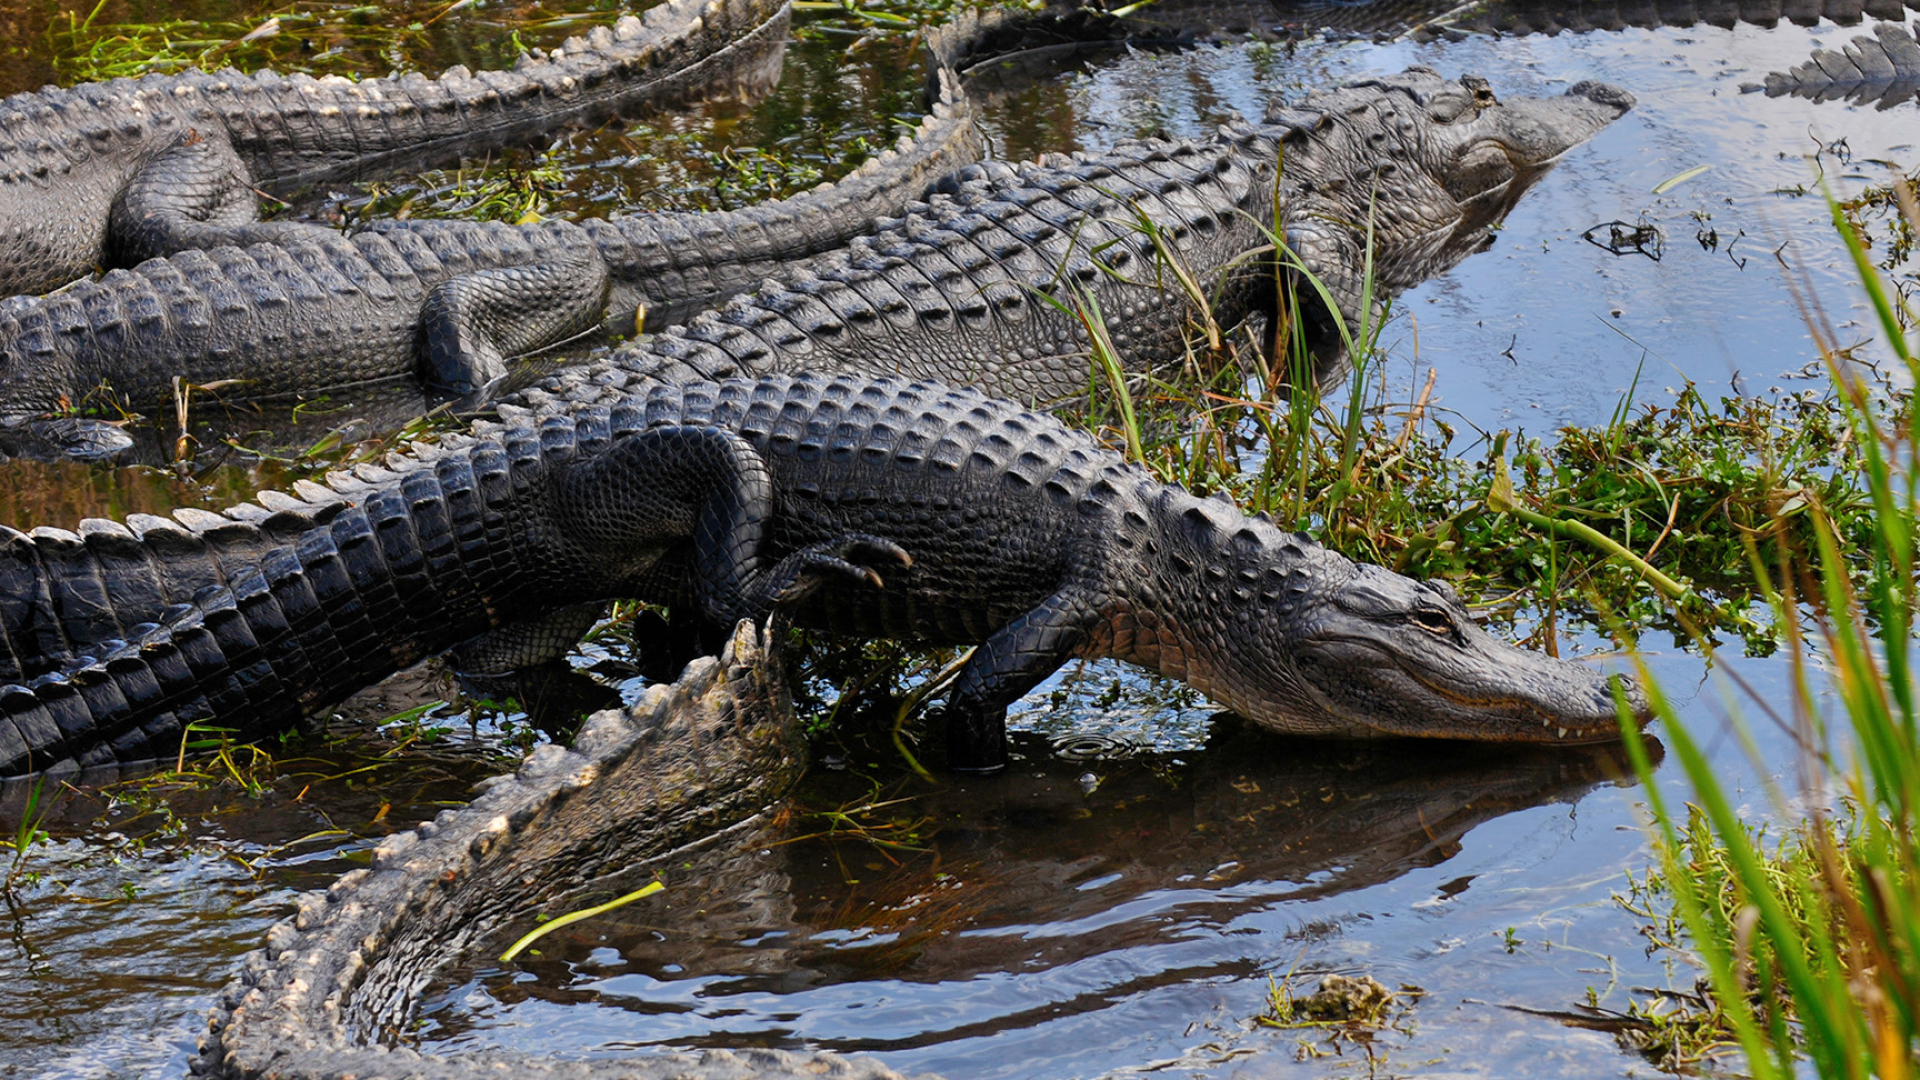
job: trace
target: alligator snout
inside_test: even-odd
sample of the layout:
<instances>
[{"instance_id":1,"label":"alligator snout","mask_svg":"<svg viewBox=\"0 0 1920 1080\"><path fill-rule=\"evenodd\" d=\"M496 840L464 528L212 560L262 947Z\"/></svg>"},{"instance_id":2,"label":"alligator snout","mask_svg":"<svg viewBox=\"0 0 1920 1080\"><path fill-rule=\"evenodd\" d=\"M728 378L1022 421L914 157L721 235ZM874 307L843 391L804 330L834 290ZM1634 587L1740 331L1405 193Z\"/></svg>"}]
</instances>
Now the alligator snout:
<instances>
[{"instance_id":1,"label":"alligator snout","mask_svg":"<svg viewBox=\"0 0 1920 1080\"><path fill-rule=\"evenodd\" d=\"M1594 80L1585 80L1576 84L1567 91L1568 96L1585 98L1595 103L1610 107L1623 114L1635 106L1636 100L1632 94L1623 88Z\"/></svg>"}]
</instances>

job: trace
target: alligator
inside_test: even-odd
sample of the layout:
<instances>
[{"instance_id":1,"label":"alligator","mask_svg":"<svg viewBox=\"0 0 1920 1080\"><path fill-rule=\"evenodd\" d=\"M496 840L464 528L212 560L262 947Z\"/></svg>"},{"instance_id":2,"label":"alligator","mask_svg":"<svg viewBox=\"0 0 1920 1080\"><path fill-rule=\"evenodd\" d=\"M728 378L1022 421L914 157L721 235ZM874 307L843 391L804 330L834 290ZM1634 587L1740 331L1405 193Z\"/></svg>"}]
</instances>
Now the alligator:
<instances>
[{"instance_id":1,"label":"alligator","mask_svg":"<svg viewBox=\"0 0 1920 1080\"><path fill-rule=\"evenodd\" d=\"M439 1059L389 1044L382 1032L401 1030L431 972L520 913L577 891L610 872L636 866L677 865L695 845L736 835L791 788L805 761L772 647L775 638L743 626L720 658L697 661L671 686L657 686L627 712L603 711L587 721L573 747L540 746L517 772L500 778L472 804L382 840L367 867L346 872L328 890L300 895L296 914L269 930L264 948L249 954L213 1011L192 1068L195 1076L293 1080L347 1076L413 1078L507 1076L560 1080L905 1080L871 1059L764 1049L716 1050L590 1061L488 1051Z\"/></svg>"},{"instance_id":2,"label":"alligator","mask_svg":"<svg viewBox=\"0 0 1920 1080\"><path fill-rule=\"evenodd\" d=\"M172 756L185 724L208 717L252 739L289 728L351 693L417 661L486 635L553 653L577 641L579 612L609 598L638 598L696 614L712 633L777 609L797 623L846 635L979 645L946 702L948 767L989 772L1005 764L1005 709L1071 657L1117 657L1182 681L1252 721L1282 732L1343 737L1412 736L1499 741L1584 742L1617 738L1614 697L1604 673L1505 644L1478 627L1449 588L1352 561L1218 498L1196 499L1049 417L970 390L884 378L777 375L722 383L654 384L613 408L586 408L460 437L318 484L307 481L218 515L203 510L5 533L0 575L0 774Z\"/></svg>"},{"instance_id":3,"label":"alligator","mask_svg":"<svg viewBox=\"0 0 1920 1080\"><path fill-rule=\"evenodd\" d=\"M286 189L325 178L344 177L461 148L504 144L568 122L591 122L640 104L670 103L715 79L763 83L776 71L791 17L785 0L669 0L638 18L627 16L550 50L526 52L511 71L471 72L456 66L435 79L416 74L364 80L228 70L148 76L16 94L0 102L0 216L0 294L42 293L109 264L123 264L197 241L170 233L165 224L246 227L257 217L255 187ZM134 236L116 236L109 222L118 215L122 226L149 218ZM299 234L314 227L290 223L264 227L277 234Z\"/></svg>"},{"instance_id":4,"label":"alligator","mask_svg":"<svg viewBox=\"0 0 1920 1080\"><path fill-rule=\"evenodd\" d=\"M1585 81L1558 98L1498 100L1485 80L1415 69L1326 91L1200 142L1132 141L1103 154L1055 155L1017 166L987 163L952 173L927 200L720 307L579 370L575 380L601 385L654 376L706 378L805 368L890 372L969 383L1036 405L1070 396L1087 385L1088 330L1068 307L1097 303L1126 362L1144 369L1180 361L1200 297L1173 286L1161 256L1210 290L1208 310L1223 326L1276 307L1269 229L1276 226L1299 265L1325 283L1341 317L1362 318L1368 260L1383 293L1408 287L1486 245L1489 230L1550 165L1632 106L1625 90ZM507 358L600 321L612 278L630 284L706 245L652 236L642 259L627 236L649 218L590 225L407 225L301 246L285 244L185 253L44 298L0 304L0 420L25 425L62 412L103 382L133 403L170 400L174 377L197 384L243 376L276 394L405 373L419 365L453 388L494 385ZM765 231L715 247L775 258L787 241L755 246ZM1337 341L1330 315L1308 305L1316 338ZM63 418L66 430L98 435L99 423Z\"/></svg>"},{"instance_id":5,"label":"alligator","mask_svg":"<svg viewBox=\"0 0 1920 1080\"><path fill-rule=\"evenodd\" d=\"M1784 21L1811 27L1825 21L1851 26L1866 18L1899 20L1908 9L1920 10L1916 0L1660 0L1656 3L1612 0L1492 0L1463 4L1447 0L1157 0L1144 17L1171 24L1205 25L1222 34L1296 37L1317 33L1334 36L1435 38L1477 33L1524 35L1706 25L1729 28L1742 24L1771 28Z\"/></svg>"},{"instance_id":6,"label":"alligator","mask_svg":"<svg viewBox=\"0 0 1920 1080\"><path fill-rule=\"evenodd\" d=\"M1082 313L1103 315L1119 358L1135 370L1180 364L1194 323L1204 316L1225 327L1264 312L1271 330L1282 326L1270 255L1276 235L1286 246L1282 265L1309 273L1325 287L1331 307L1305 302L1301 312L1316 353L1367 317L1368 268L1376 298L1409 287L1487 245L1489 232L1551 164L1632 107L1632 95L1606 84L1582 81L1557 98L1502 100L1476 75L1450 81L1427 67L1313 93L1298 107L1274 107L1261 124L1230 124L1205 142L1137 141L1100 154L1051 155L1016 166L986 162L949 176L934 197L784 280L769 283L687 323L502 400L502 409L550 410L556 401L609 400L653 378L720 378L778 370L891 372L970 384L1036 406L1072 398L1088 386L1090 338Z\"/></svg>"},{"instance_id":7,"label":"alligator","mask_svg":"<svg viewBox=\"0 0 1920 1080\"><path fill-rule=\"evenodd\" d=\"M742 1080L748 1077L893 1080L898 1074L870 1058L752 1048L633 1053L587 1060L506 1048L429 1055L389 1036L412 1028L427 993L446 984L450 965L494 955L535 919L596 904L661 874L674 910L701 895L702 872L755 878L754 886L697 904L738 941L779 929L776 920L729 921L739 908L761 912L792 896L776 862L792 835L753 811L773 805L792 780L799 760L770 638L741 627L721 661L700 660L674 686L654 688L631 711L598 713L570 749L544 745L517 773L499 778L472 804L381 840L366 866L297 899L294 910L246 957L212 1009L193 1075L248 1080L320 1080L348 1075L463 1080L503 1076L564 1080ZM1054 823L1089 814L1116 822L1100 855L1129 872L1110 887L1136 894L1183 887L1227 865L1244 880L1299 883L1298 895L1323 897L1395 877L1449 858L1468 829L1517 808L1564 800L1625 773L1616 747L1525 753L1466 746L1416 756L1397 748L1290 747L1282 754L1236 730L1168 777L1165 767L1103 768L1100 789L1091 796L1060 763L1022 784L962 783L926 807L939 822L960 821L977 836L944 868L902 931L938 972L944 956L962 953L971 970L1070 964L1088 945L1087 935L941 934L926 905L967 904L976 921L1019 920L1023 899L1058 913L1089 902L1087 860L1065 856ZM576 947L557 936L542 940L542 963L564 963ZM698 943L670 930L677 964ZM1191 839L1193 851L1164 841L1169 834ZM1024 951L1013 963L995 963L1018 944Z\"/></svg>"},{"instance_id":8,"label":"alligator","mask_svg":"<svg viewBox=\"0 0 1920 1080\"><path fill-rule=\"evenodd\" d=\"M1820 101L1843 99L1855 104L1873 104L1884 110L1920 96L1920 19L1911 28L1896 22L1881 22L1872 27L1872 36L1859 36L1840 49L1817 49L1808 60L1785 72L1769 72L1763 84L1743 84L1743 91L1763 91L1770 97L1793 95Z\"/></svg>"},{"instance_id":9,"label":"alligator","mask_svg":"<svg viewBox=\"0 0 1920 1080\"><path fill-rule=\"evenodd\" d=\"M1910 8L1920 9L1913 0L1661 0L1657 3L1549 0L1491 0L1446 12L1413 28L1417 34L1453 34L1465 31L1520 35L1708 25L1729 29L1741 24L1772 28L1784 20L1800 26L1813 26L1825 21L1854 26L1864 18L1898 19Z\"/></svg>"},{"instance_id":10,"label":"alligator","mask_svg":"<svg viewBox=\"0 0 1920 1080\"><path fill-rule=\"evenodd\" d=\"M979 146L967 100L941 52L980 23L1006 20L968 16L932 38L926 115L916 129L839 180L779 201L719 212L672 212L526 225L460 221L382 222L353 235L310 226L244 247L194 248L39 296L0 300L0 335L7 343L0 370L68 373L25 394L0 391L20 407L0 406L31 448L36 438L77 457L115 453L130 442L116 426L63 413L101 387L127 407L159 408L176 392L175 377L189 384L221 382L226 400L269 399L395 379L425 368L434 383L466 392L506 377L508 357L600 330L633 332L638 323L688 315L759 282L795 258L833 248L924 193L936 178L976 158Z\"/></svg>"}]
</instances>

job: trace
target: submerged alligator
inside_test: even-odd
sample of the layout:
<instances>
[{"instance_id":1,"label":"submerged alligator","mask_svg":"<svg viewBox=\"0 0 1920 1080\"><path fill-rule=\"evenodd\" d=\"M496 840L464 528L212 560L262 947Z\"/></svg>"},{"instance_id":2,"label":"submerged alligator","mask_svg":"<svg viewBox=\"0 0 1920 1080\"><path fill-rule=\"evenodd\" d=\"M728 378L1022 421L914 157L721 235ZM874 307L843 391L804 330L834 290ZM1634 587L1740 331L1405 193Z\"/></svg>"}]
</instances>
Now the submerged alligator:
<instances>
[{"instance_id":1,"label":"submerged alligator","mask_svg":"<svg viewBox=\"0 0 1920 1080\"><path fill-rule=\"evenodd\" d=\"M471 805L381 841L368 867L350 871L325 891L301 895L297 914L271 929L264 949L249 954L215 1008L192 1070L196 1076L296 1080L357 1076L421 1079L511 1076L550 1080L905 1080L870 1059L763 1049L717 1050L588 1061L489 1051L438 1059L385 1043L413 1014L420 988L436 969L528 910L578 890L610 872L678 861L692 846L719 839L783 797L806 761L768 638L743 625L719 659L698 660L671 686L656 686L628 712L601 712L587 722L571 749L541 746L515 774L502 778Z\"/></svg>"},{"instance_id":2,"label":"submerged alligator","mask_svg":"<svg viewBox=\"0 0 1920 1080\"><path fill-rule=\"evenodd\" d=\"M1770 72L1761 85L1743 85L1743 91L1763 90L1770 98L1789 95L1823 101L1843 99L1856 104L1874 104L1883 110L1920 96L1920 20L1909 27L1896 22L1881 22L1872 27L1872 36L1858 36L1841 49L1817 49L1808 60L1786 72Z\"/></svg>"},{"instance_id":3,"label":"submerged alligator","mask_svg":"<svg viewBox=\"0 0 1920 1080\"><path fill-rule=\"evenodd\" d=\"M716 78L763 82L776 70L791 14L784 0L669 0L638 18L627 16L546 52L526 53L511 71L468 72L456 66L435 79L416 74L360 81L231 71L155 76L35 91L0 101L0 294L41 293L100 268L220 237L222 227L243 228L256 220L255 186L290 187L482 140L498 143L575 120L590 121L635 104L673 100ZM311 226L265 226L272 233L297 235ZM120 236L108 224L119 215Z\"/></svg>"},{"instance_id":4,"label":"submerged alligator","mask_svg":"<svg viewBox=\"0 0 1920 1080\"><path fill-rule=\"evenodd\" d=\"M1180 361L1198 302L1173 284L1164 262L1175 261L1208 292L1208 311L1224 326L1277 307L1270 229L1328 289L1342 318L1361 319L1369 232L1378 287L1391 293L1441 271L1488 241L1487 231L1555 161L1631 107L1628 93L1586 81L1559 98L1499 100L1485 80L1416 69L1327 91L1203 142L1134 141L1102 154L978 166L951 175L929 199L736 300L580 371L577 379L605 382L663 374L707 378L800 368L902 373L966 383L1035 404L1085 389L1089 336L1078 318L1053 306L1098 303L1125 363L1146 369ZM595 226L412 225L322 242L186 253L38 299L0 305L0 421L22 425L59 413L102 383L136 403L168 399L174 376L194 384L243 377L276 394L409 372L423 362L439 381L460 385L497 379L504 358L601 321L611 279L629 293L687 252L655 235L641 252L625 232L649 228L646 217ZM701 267L761 265L777 256L776 229L728 238ZM84 443L87 421L62 420ZM836 223L846 232L865 231L864 219Z\"/></svg>"},{"instance_id":5,"label":"submerged alligator","mask_svg":"<svg viewBox=\"0 0 1920 1080\"><path fill-rule=\"evenodd\" d=\"M1257 723L1284 732L1349 737L1388 735L1559 743L1617 738L1613 691L1599 670L1503 644L1476 625L1449 588L1354 562L1218 499L1196 499L1050 418L968 390L882 379L771 376L758 381L652 386L612 409L589 408L467 438L311 484L215 515L202 510L6 535L0 566L0 774L171 756L186 722L210 717L252 739L282 730L388 674L492 631L565 649L574 638L550 633L571 606L623 596L667 603L719 630L780 607L798 623L852 635L980 645L946 702L949 767L990 771L1005 763L1004 709L1071 657L1118 657L1182 681Z\"/></svg>"},{"instance_id":6,"label":"submerged alligator","mask_svg":"<svg viewBox=\"0 0 1920 1080\"><path fill-rule=\"evenodd\" d=\"M1428 25L1438 28L1514 34L1543 34L1704 25L1729 28L1742 24L1773 28L1783 21L1811 27L1825 20L1844 25L1856 25L1865 17L1880 19L1899 18L1910 8L1920 8L1913 0L1661 0L1657 3L1611 0L1490 0L1449 11Z\"/></svg>"}]
</instances>

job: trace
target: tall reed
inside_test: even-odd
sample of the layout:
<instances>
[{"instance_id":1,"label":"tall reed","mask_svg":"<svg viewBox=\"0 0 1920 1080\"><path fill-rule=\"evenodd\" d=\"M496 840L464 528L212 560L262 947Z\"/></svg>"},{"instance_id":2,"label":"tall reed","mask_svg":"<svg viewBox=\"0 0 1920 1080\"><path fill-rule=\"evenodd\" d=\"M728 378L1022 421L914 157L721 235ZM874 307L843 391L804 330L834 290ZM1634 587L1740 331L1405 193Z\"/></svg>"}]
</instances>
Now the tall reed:
<instances>
[{"instance_id":1,"label":"tall reed","mask_svg":"<svg viewBox=\"0 0 1920 1080\"><path fill-rule=\"evenodd\" d=\"M1628 740L1645 787L1661 869L1721 1007L1756 1078L1804 1076L1803 1058L1821 1077L1890 1079L1920 1076L1920 846L1914 812L1920 801L1920 706L1914 684L1915 523L1920 514L1920 439L1908 389L1877 392L1842 351L1804 281L1794 285L1862 453L1859 484L1876 508L1871 541L1858 550L1843 542L1824 506L1814 504L1813 550L1768 563L1749 540L1751 570L1787 639L1790 693L1784 702L1751 699L1754 709L1790 730L1801 755L1796 799L1769 788L1778 820L1791 823L1782 842L1769 845L1741 815L1702 749L1696 728L1682 722L1642 665L1662 728L1698 804L1691 811L1674 807L1653 783L1648 755L1638 737ZM1847 243L1871 308L1910 387L1920 384L1920 342L1905 337L1900 308L1836 203L1833 221ZM1744 722L1734 719L1759 774L1769 773ZM1899 200L1908 221L1920 226L1920 211L1910 187ZM1689 813L1706 819L1712 838L1686 831ZM1728 868L1725 874L1698 872L1703 863Z\"/></svg>"}]
</instances>

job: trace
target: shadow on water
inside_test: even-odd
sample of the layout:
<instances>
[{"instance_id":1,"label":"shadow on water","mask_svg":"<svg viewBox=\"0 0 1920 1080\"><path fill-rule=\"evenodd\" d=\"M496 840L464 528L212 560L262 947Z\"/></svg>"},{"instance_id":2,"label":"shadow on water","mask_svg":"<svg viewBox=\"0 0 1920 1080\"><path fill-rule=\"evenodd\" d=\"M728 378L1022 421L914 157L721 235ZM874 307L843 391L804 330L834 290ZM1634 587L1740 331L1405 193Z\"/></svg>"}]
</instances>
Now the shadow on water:
<instances>
[{"instance_id":1,"label":"shadow on water","mask_svg":"<svg viewBox=\"0 0 1920 1080\"><path fill-rule=\"evenodd\" d=\"M903 1070L933 1066L973 1075L980 1062L957 1063L988 1045L1034 1041L1050 1060L1068 1047L1133 1042L1124 1014L1163 1001L1162 1034L1189 1023L1178 1004L1193 988L1223 981L1256 986L1332 927L1297 926L1281 939L1253 936L1253 925L1291 908L1324 906L1453 860L1468 834L1493 819L1554 803L1571 803L1622 775L1625 760L1614 748L1514 749L1482 745L1334 744L1278 738L1222 718L1201 753L1093 760L1060 758L1029 738L1024 762L1003 779L958 781L918 795L878 792L861 776L815 770L797 801L802 809L876 804L877 845L803 809L741 844L664 872L667 893L544 939L538 961L464 970L424 1010L423 1048L467 1049L484 1043L559 1054L608 1053L644 1046L793 1045L880 1054ZM994 1074L1053 1075L1008 1063ZM605 890L616 895L641 883L617 880Z\"/></svg>"}]
</instances>

